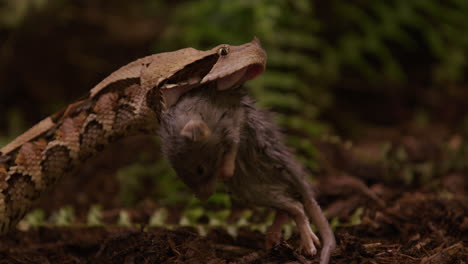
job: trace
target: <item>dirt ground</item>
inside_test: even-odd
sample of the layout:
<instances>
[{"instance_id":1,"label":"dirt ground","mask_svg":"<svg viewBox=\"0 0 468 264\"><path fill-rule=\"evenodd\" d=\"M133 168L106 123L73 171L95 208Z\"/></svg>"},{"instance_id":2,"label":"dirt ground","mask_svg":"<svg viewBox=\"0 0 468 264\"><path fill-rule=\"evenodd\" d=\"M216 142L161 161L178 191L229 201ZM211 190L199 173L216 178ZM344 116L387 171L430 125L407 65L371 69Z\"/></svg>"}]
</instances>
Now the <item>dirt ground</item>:
<instances>
[{"instance_id":1,"label":"dirt ground","mask_svg":"<svg viewBox=\"0 0 468 264\"><path fill-rule=\"evenodd\" d=\"M414 173L415 177L409 184L394 179L406 175L401 172L428 162L441 165L453 160L453 152L463 147L463 139L456 136L444 136L433 139L398 134L387 138L393 143L384 160L376 158L377 141L367 138L366 142L357 142L351 148L335 142L323 141L316 143L324 154L322 176L318 177L318 200L330 218L338 219L340 223L336 229L337 247L330 263L468 263L468 230L467 175L453 170L437 169L428 180L423 180L424 173ZM318 257L303 256L296 250L299 239L297 233L270 250L264 250L264 236L261 232L251 230L248 226L241 228L236 237L232 237L224 227L210 228L205 236L200 236L194 227L156 228L143 226L135 227L123 227L112 224L120 208L116 196L119 187L115 180L115 168L111 164L124 164L132 162L125 153L116 154L117 149L123 148L128 150L145 148L145 136L125 140L105 151L84 168L64 180L51 195L42 200L39 206L50 212L68 203L76 208L78 220L83 218L90 205L97 203L103 205L106 225L97 227L76 226L31 228L27 231L15 231L0 238L0 263L208 263L318 263ZM145 223L158 205L150 202L145 205L129 209L133 222ZM392 157L396 157L400 146L408 155L393 166L388 165ZM170 218L176 223L180 213L173 207ZM387 173L394 176L391 181L385 180ZM449 150L438 147L447 144Z\"/></svg>"},{"instance_id":2,"label":"dirt ground","mask_svg":"<svg viewBox=\"0 0 468 264\"><path fill-rule=\"evenodd\" d=\"M42 228L25 232L17 232L3 237L0 249L1 263L318 263L317 258L308 258L299 254L295 249L295 245L298 241L297 235L268 251L262 249L263 234L246 230L239 233L235 240L222 229L212 229L205 238L197 235L196 230L189 228L180 228L173 230L159 228L144 231L134 228L125 228L87 227L85 228ZM466 263L468 255L466 240L467 219L461 201L454 199L448 199L420 192L405 192L392 203L392 210L398 208L400 218L405 220L397 220L377 211L365 210L362 224L350 227L340 227L336 231L338 246L333 255L331 263Z\"/></svg>"}]
</instances>

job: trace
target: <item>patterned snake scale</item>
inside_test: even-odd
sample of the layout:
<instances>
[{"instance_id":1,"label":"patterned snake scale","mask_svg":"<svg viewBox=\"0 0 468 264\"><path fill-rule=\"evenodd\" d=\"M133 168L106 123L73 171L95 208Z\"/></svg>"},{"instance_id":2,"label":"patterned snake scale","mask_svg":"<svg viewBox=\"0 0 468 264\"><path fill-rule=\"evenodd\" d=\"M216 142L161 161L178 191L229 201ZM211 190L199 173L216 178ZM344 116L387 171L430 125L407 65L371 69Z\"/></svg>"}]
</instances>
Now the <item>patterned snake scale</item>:
<instances>
[{"instance_id":1,"label":"patterned snake scale","mask_svg":"<svg viewBox=\"0 0 468 264\"><path fill-rule=\"evenodd\" d=\"M0 234L10 231L34 205L34 203L42 194L46 194L63 175L73 169L110 143L120 138L141 133L155 133L158 127L160 112L175 103L180 95L191 89L207 85L233 85L254 78L263 72L267 56L255 38L253 41L239 46L220 45L210 50L202 51L191 48L152 55L135 61L117 70L92 89L84 99L69 105L66 109L46 118L7 145L0 149Z\"/></svg>"}]
</instances>

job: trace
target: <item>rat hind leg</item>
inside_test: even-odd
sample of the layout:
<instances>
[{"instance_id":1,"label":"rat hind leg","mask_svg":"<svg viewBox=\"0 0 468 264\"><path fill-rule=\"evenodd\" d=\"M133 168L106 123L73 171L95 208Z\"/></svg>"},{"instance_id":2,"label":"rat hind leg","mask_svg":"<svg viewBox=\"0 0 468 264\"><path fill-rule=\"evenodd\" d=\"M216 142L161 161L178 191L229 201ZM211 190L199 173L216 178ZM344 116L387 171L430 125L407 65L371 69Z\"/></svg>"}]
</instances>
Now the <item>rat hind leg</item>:
<instances>
[{"instance_id":1,"label":"rat hind leg","mask_svg":"<svg viewBox=\"0 0 468 264\"><path fill-rule=\"evenodd\" d=\"M332 252L335 248L336 244L335 238L330 226L320 207L314 198L310 195L305 197L304 198L304 206L306 211L312 220L317 229L321 236L323 242L323 246L321 251L320 264L328 263Z\"/></svg>"},{"instance_id":2,"label":"rat hind leg","mask_svg":"<svg viewBox=\"0 0 468 264\"><path fill-rule=\"evenodd\" d=\"M284 225L290 221L290 219L288 215L285 211L280 210L276 210L276 213L274 221L271 226L267 229L266 236L266 248L269 249L278 244L279 244L282 234L282 229L283 225Z\"/></svg>"},{"instance_id":3,"label":"rat hind leg","mask_svg":"<svg viewBox=\"0 0 468 264\"><path fill-rule=\"evenodd\" d=\"M284 207L280 209L287 212L291 218L293 218L295 222L300 233L301 241L300 245L301 251L308 255L312 256L316 254L317 250L315 246L320 246L320 241L312 230L310 226L309 220L304 211L303 205L296 201L289 201L283 204Z\"/></svg>"}]
</instances>

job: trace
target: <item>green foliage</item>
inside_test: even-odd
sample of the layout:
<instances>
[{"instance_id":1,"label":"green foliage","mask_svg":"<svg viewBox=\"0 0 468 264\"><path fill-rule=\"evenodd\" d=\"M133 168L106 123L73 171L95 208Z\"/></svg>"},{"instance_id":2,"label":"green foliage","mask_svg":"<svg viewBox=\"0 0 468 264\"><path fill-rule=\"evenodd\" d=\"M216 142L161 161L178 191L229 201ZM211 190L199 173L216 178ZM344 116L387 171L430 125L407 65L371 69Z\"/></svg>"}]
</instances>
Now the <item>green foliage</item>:
<instances>
[{"instance_id":1,"label":"green foliage","mask_svg":"<svg viewBox=\"0 0 468 264\"><path fill-rule=\"evenodd\" d=\"M350 221L349 225L357 225L361 224L361 219L364 209L365 208L360 207L356 209L356 210L353 214L350 219Z\"/></svg>"},{"instance_id":2,"label":"green foliage","mask_svg":"<svg viewBox=\"0 0 468 264\"><path fill-rule=\"evenodd\" d=\"M441 173L445 174L448 173L452 173L455 171L468 171L468 142L465 141L458 135L450 139L444 147L443 151L446 158L442 162L439 169Z\"/></svg>"},{"instance_id":3,"label":"green foliage","mask_svg":"<svg viewBox=\"0 0 468 264\"><path fill-rule=\"evenodd\" d=\"M30 212L19 222L18 227L20 230L25 231L32 227L39 227L44 225L46 221L45 220L45 213L44 211L40 209L36 209L36 210Z\"/></svg>"},{"instance_id":4,"label":"green foliage","mask_svg":"<svg viewBox=\"0 0 468 264\"><path fill-rule=\"evenodd\" d=\"M0 10L0 25L8 27L16 27L20 25L24 20L26 20L28 16L31 12L38 11L45 8L49 0L24 0L20 1L14 0L5 0Z\"/></svg>"},{"instance_id":5,"label":"green foliage","mask_svg":"<svg viewBox=\"0 0 468 264\"><path fill-rule=\"evenodd\" d=\"M441 1L431 0L417 0L413 1L397 0L390 1L374 1L362 3L358 1L333 1L330 17L337 18L340 22L324 24L324 32L333 31L338 35L333 44L336 54L331 55L339 58L338 67L341 71L349 67L370 80L381 81L380 75L391 80L404 81L408 79L405 72L406 54L411 54L414 60L419 60L423 63L429 62L431 72L435 82L458 81L462 78L465 69L468 49L468 37L465 33L468 29L468 22L466 18L468 11L468 2L456 0ZM339 71L337 77L342 75ZM324 56L330 56L325 52ZM421 67L426 66L415 64Z\"/></svg>"},{"instance_id":6,"label":"green foliage","mask_svg":"<svg viewBox=\"0 0 468 264\"><path fill-rule=\"evenodd\" d=\"M348 1L337 0L327 2L302 0L298 1L288 0L220 1L201 0L181 3L175 10L170 25L166 31L162 42L158 42L158 47L162 50L188 46L208 48L220 43L240 44L250 40L254 36L259 37L268 55L267 71L259 79L249 83L251 93L258 99L259 105L277 111L279 124L288 131L289 144L299 150L300 157L309 168L317 168L314 159L315 148L304 139L330 133L330 127L317 119L323 112L334 106L334 99L329 87L348 78L361 78L375 84L391 82L395 84L403 85L408 82L415 69L428 72L429 82L440 83L461 81L464 77L468 47L468 2L460 0L438 1L434 0Z\"/></svg>"},{"instance_id":7,"label":"green foliage","mask_svg":"<svg viewBox=\"0 0 468 264\"><path fill-rule=\"evenodd\" d=\"M150 218L149 223L150 226L165 226L168 216L168 210L165 208L160 208L156 210Z\"/></svg>"},{"instance_id":8,"label":"green foliage","mask_svg":"<svg viewBox=\"0 0 468 264\"><path fill-rule=\"evenodd\" d=\"M217 192L216 192L207 200L202 202L194 196L193 196L188 205L188 208L204 207L215 208L231 208L231 202L230 197L226 192L222 190L222 186L221 185L217 187Z\"/></svg>"},{"instance_id":9,"label":"green foliage","mask_svg":"<svg viewBox=\"0 0 468 264\"><path fill-rule=\"evenodd\" d=\"M211 226L224 226L227 222L227 220L231 212L229 209L223 209L225 210L211 211L207 212L206 215L207 215L209 219L209 223L207 223Z\"/></svg>"},{"instance_id":10,"label":"green foliage","mask_svg":"<svg viewBox=\"0 0 468 264\"><path fill-rule=\"evenodd\" d=\"M309 55L316 50L318 42L316 35L319 26L313 15L313 6L307 1L210 1L202 0L183 3L177 7L173 22L166 32L162 48L190 46L201 48L207 48L220 43L240 44L251 40L253 36L259 37L268 54L268 71L257 80L249 82L251 92L259 101L259 105L273 110L279 113L279 120L282 126L289 130L298 131L305 137L316 136L327 131L327 127L316 119L321 110L331 105L332 99L320 83L310 84L310 77L319 75L319 66L316 59Z\"/></svg>"},{"instance_id":11,"label":"green foliage","mask_svg":"<svg viewBox=\"0 0 468 264\"><path fill-rule=\"evenodd\" d=\"M201 207L193 207L185 210L179 221L179 224L182 226L188 226L195 225L201 217L205 214L205 210Z\"/></svg>"},{"instance_id":12,"label":"green foliage","mask_svg":"<svg viewBox=\"0 0 468 264\"><path fill-rule=\"evenodd\" d=\"M124 210L122 210L119 212L119 216L117 221L117 225L122 226L129 227L133 225L129 213Z\"/></svg>"},{"instance_id":13,"label":"green foliage","mask_svg":"<svg viewBox=\"0 0 468 264\"><path fill-rule=\"evenodd\" d=\"M333 231L335 231L337 228L341 226L341 225L340 221L338 217L333 217L330 222L330 225Z\"/></svg>"},{"instance_id":14,"label":"green foliage","mask_svg":"<svg viewBox=\"0 0 468 264\"><path fill-rule=\"evenodd\" d=\"M396 183L394 182L402 183L406 185L423 185L429 183L434 177L436 175L445 173L434 160L416 161L412 160L409 156L407 150L404 145L393 145L389 143L382 146L382 155L373 161L382 164L386 173L384 181ZM442 162L442 166L447 165L456 160L450 157Z\"/></svg>"},{"instance_id":15,"label":"green foliage","mask_svg":"<svg viewBox=\"0 0 468 264\"><path fill-rule=\"evenodd\" d=\"M72 225L75 221L75 216L73 207L69 206L61 207L58 211L53 213L51 217L51 221L53 225L60 226L68 226Z\"/></svg>"},{"instance_id":16,"label":"green foliage","mask_svg":"<svg viewBox=\"0 0 468 264\"><path fill-rule=\"evenodd\" d=\"M120 183L120 198L127 207L133 205L142 198L140 194L148 194L152 197L157 198L161 204L176 204L182 201L187 201L191 195L181 181L176 176L174 172L166 161L162 160L156 160L145 161L145 157L141 157L143 161L135 163L121 169L117 173L117 177ZM154 183L149 185L148 182Z\"/></svg>"},{"instance_id":17,"label":"green foliage","mask_svg":"<svg viewBox=\"0 0 468 264\"><path fill-rule=\"evenodd\" d=\"M87 216L87 224L90 226L99 226L103 225L102 220L102 209L100 205L93 205L90 209Z\"/></svg>"}]
</instances>

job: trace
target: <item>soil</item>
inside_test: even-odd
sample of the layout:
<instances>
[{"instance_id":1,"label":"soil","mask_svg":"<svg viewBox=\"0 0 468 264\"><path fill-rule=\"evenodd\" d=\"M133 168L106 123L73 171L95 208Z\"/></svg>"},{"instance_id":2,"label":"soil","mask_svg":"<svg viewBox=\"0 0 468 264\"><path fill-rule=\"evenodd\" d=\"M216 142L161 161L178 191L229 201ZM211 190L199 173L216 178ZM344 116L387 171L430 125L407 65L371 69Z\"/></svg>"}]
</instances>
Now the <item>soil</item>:
<instances>
[{"instance_id":1,"label":"soil","mask_svg":"<svg viewBox=\"0 0 468 264\"><path fill-rule=\"evenodd\" d=\"M468 228L467 175L461 172L449 172L435 175L423 183L420 179L404 184L393 177L392 181L385 180L385 173L392 173L392 168L368 157L376 157L376 147L382 139L374 141L369 136L365 142L357 143L351 148L339 143L327 141L316 142L324 154L323 162L325 168L317 179L318 200L329 216L340 222L335 231L337 246L330 263L468 263ZM233 238L224 227L211 227L205 236L200 236L194 227L153 228L142 225L135 227L116 226L115 219L122 206L116 197L118 193L118 184L115 179L116 164L124 165L133 162L124 151L119 154L118 149L141 150L148 148L147 137L142 136L125 140L101 153L98 157L70 177L66 177L51 195L42 200L39 206L50 213L66 204L73 205L78 219L84 220L90 205L98 203L103 206L104 226L90 227L78 224L67 227L50 226L30 229L26 231L16 231L0 237L0 263L214 263L318 263L318 257L304 256L297 251L299 238L296 232L288 239L268 251L264 247L264 235L247 227L242 228ZM443 163L447 159L445 151L437 147L445 140L455 148L461 147L461 138L443 136L432 142L429 138L393 135L391 139L394 143L393 148L404 147L408 155L401 170L429 161ZM134 208L126 208L134 222L147 223L150 215L160 205L147 199ZM172 222L177 223L181 208L170 208ZM389 149L387 162L393 152ZM262 219L263 215L259 214L256 218Z\"/></svg>"}]
</instances>

